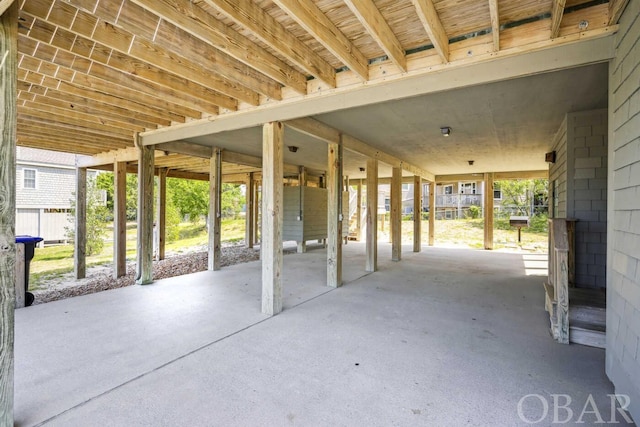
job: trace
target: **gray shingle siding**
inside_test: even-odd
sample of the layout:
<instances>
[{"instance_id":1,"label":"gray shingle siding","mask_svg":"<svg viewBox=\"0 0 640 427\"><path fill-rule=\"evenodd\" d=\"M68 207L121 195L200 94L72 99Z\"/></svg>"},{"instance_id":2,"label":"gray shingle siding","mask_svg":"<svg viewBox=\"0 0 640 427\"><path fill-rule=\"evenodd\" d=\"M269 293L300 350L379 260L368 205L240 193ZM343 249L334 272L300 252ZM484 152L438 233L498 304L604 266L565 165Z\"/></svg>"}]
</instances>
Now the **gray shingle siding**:
<instances>
[{"instance_id":1,"label":"gray shingle siding","mask_svg":"<svg viewBox=\"0 0 640 427\"><path fill-rule=\"evenodd\" d=\"M611 142L609 146L610 219L614 220L609 223L609 268L607 280L607 321L606 372L614 384L617 393L629 395L631 403L630 411L636 421L640 420L640 243L640 163L640 89L638 85L640 78L640 2L632 1L627 6L620 21L620 27L616 37L617 46L615 58L610 65L610 128Z\"/></svg>"}]
</instances>

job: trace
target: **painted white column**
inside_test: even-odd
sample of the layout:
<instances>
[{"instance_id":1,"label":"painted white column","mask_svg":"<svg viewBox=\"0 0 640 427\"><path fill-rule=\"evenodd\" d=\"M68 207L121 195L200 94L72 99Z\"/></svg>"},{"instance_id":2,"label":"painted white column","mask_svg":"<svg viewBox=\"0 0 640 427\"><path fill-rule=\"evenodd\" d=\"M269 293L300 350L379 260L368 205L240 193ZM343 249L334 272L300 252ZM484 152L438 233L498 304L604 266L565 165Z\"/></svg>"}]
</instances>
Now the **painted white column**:
<instances>
[{"instance_id":1,"label":"painted white column","mask_svg":"<svg viewBox=\"0 0 640 427\"><path fill-rule=\"evenodd\" d=\"M283 147L284 125L280 122L271 122L263 125L263 155L262 188L261 258L262 262L262 313L269 315L278 314L282 309L282 274L283 262L282 239L283 217Z\"/></svg>"}]
</instances>

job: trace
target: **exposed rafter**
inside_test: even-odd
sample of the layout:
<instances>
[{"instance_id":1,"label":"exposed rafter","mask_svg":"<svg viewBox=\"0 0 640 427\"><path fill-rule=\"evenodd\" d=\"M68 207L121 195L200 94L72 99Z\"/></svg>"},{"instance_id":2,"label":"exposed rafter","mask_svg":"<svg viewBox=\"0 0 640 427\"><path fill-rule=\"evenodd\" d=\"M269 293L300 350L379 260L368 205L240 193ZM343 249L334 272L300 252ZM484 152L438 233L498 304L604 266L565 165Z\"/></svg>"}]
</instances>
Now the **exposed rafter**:
<instances>
[{"instance_id":1,"label":"exposed rafter","mask_svg":"<svg viewBox=\"0 0 640 427\"><path fill-rule=\"evenodd\" d=\"M557 38L559 34L560 26L563 16L566 0L553 0L551 16L551 29L550 38L552 39Z\"/></svg>"},{"instance_id":2,"label":"exposed rafter","mask_svg":"<svg viewBox=\"0 0 640 427\"><path fill-rule=\"evenodd\" d=\"M363 80L368 80L368 60L320 9L316 5L312 0L274 0L274 2L309 33L314 37L327 49L353 71Z\"/></svg>"},{"instance_id":3,"label":"exposed rafter","mask_svg":"<svg viewBox=\"0 0 640 427\"><path fill-rule=\"evenodd\" d=\"M134 2L169 21L182 30L187 32L273 79L286 86L290 86L299 93L306 94L306 77L283 61L277 58L245 37L231 29L210 15L200 7L194 5L187 0L173 0L169 3L165 0L131 0ZM277 96L269 95L277 99Z\"/></svg>"},{"instance_id":4,"label":"exposed rafter","mask_svg":"<svg viewBox=\"0 0 640 427\"><path fill-rule=\"evenodd\" d=\"M609 0L609 18L608 25L613 25L617 24L625 8L629 1L630 0Z\"/></svg>"},{"instance_id":5,"label":"exposed rafter","mask_svg":"<svg viewBox=\"0 0 640 427\"><path fill-rule=\"evenodd\" d=\"M444 62L449 62L449 43L448 38L432 0L411 0L422 23L434 47Z\"/></svg>"},{"instance_id":6,"label":"exposed rafter","mask_svg":"<svg viewBox=\"0 0 640 427\"><path fill-rule=\"evenodd\" d=\"M358 19L368 32L376 41L389 57L402 71L406 71L406 60L405 51L391 28L372 0L345 0L345 3Z\"/></svg>"},{"instance_id":7,"label":"exposed rafter","mask_svg":"<svg viewBox=\"0 0 640 427\"><path fill-rule=\"evenodd\" d=\"M335 70L315 52L285 29L280 23L258 6L251 0L205 0L207 4L211 6L250 31L258 38L301 68L330 86L335 88Z\"/></svg>"},{"instance_id":8,"label":"exposed rafter","mask_svg":"<svg viewBox=\"0 0 640 427\"><path fill-rule=\"evenodd\" d=\"M0 0L0 15L2 15L8 8L13 2L15 0Z\"/></svg>"},{"instance_id":9,"label":"exposed rafter","mask_svg":"<svg viewBox=\"0 0 640 427\"><path fill-rule=\"evenodd\" d=\"M489 4L491 23L493 42L493 50L497 52L500 50L500 26L499 11L498 0L489 0Z\"/></svg>"}]
</instances>

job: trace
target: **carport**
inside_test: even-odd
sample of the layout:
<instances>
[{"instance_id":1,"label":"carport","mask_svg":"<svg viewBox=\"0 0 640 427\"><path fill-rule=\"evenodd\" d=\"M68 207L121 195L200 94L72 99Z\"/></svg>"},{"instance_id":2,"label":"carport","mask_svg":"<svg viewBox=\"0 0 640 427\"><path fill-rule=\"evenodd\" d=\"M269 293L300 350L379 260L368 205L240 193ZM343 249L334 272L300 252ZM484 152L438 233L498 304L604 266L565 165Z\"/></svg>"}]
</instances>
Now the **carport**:
<instances>
[{"instance_id":1,"label":"carport","mask_svg":"<svg viewBox=\"0 0 640 427\"><path fill-rule=\"evenodd\" d=\"M197 176L210 181L209 272L198 277L212 280L220 271L220 185L225 178L252 184L258 173L262 192L259 276L251 278L255 320L211 333L169 356L46 413L38 422L53 417L65 426L101 399L150 379L152 373L180 367L179 363L225 344L292 317L292 329L304 324L296 316L328 328L295 336L321 350L324 372L342 373L316 389L307 387L316 371L297 371L299 390L317 390L318 409L311 417L340 423L363 410L336 412L325 400L347 374L329 356L340 352L342 342L332 342L335 333L379 317L390 335L398 335L414 322L439 324L436 342L420 341L394 364L398 343L363 326L354 336L370 336L379 344L362 346L372 355L378 347L386 353L380 372L429 357L430 345L474 368L473 359L488 350L474 339L492 328L476 331L466 309L499 308L507 319L517 306L526 312L545 301L539 279L508 273L509 282L536 283L537 291L506 286L502 271L482 270L485 263L469 260L469 269L436 269L466 254L439 252L416 241L411 249L400 246L400 187L403 177L417 183L481 176L488 190L497 177L558 172L556 199L572 206L554 213L582 212L597 224L584 230L582 236L598 235L599 242L584 240L577 252L602 262L593 270L584 262L585 277L595 269L593 286L607 287L607 373L619 394L629 396L631 413L640 415L638 235L638 108L637 97L638 3L623 1L525 1L470 0L336 1L331 0L207 1L0 0L2 128L1 165L3 263L0 296L2 325L0 414L5 425L13 422L12 366L29 376L14 354L13 235L15 203L15 144L89 154L93 160L78 167L76 275L84 275L83 210L86 167L114 169L119 195L128 170L139 174L137 284L150 284L152 275L153 176ZM327 251L296 255L304 262L322 262L308 285L318 282L318 297L293 308L286 284L302 271L288 271L282 255L282 190L285 177L308 175L327 187ZM343 247L341 197L345 175L375 187L379 178L391 179L392 242L389 248L376 241L375 220L368 215L365 244ZM565 394L581 400L590 383L598 393L612 390L603 375L596 386L591 361L603 366L601 351L556 345L549 339L547 359L545 381L577 381ZM131 303L139 299L153 305L156 298L186 309L160 292L174 288L168 282L76 300L99 302L119 292L140 295L127 303L117 300L100 308L124 310L143 319L149 333L168 320L154 311L141 313ZM290 367L296 352L283 346L269 347L283 330L261 332L260 359L265 373L280 361ZM476 270L490 278L468 284L497 292L467 300L465 286L452 295L437 287ZM469 418L489 406L481 390L495 365L488 367L471 387L478 400L467 400ZM451 318L446 310L423 311L411 297L415 283L424 284L425 305L463 303ZM123 223L115 221L114 275L120 275L124 250ZM278 391L261 388L260 403L284 407L280 392L290 383L279 383ZM539 337L525 329L498 333L526 347ZM492 196L486 191L485 249L492 249ZM354 382L371 380L371 397L381 397L392 378L377 381L371 371ZM365 291L384 290L397 281L407 286L378 300ZM239 401L231 394L220 416L236 415ZM524 386L525 380L510 383L508 409ZM447 370L456 394L470 384ZM185 384L184 396L201 396L202 383ZM29 309L19 313L16 345L20 345L20 322L33 323ZM150 404L139 416L162 416L161 403ZM369 274L339 290L351 270ZM428 412L428 407L397 403L415 416ZM395 324L390 312L400 317L405 306L416 316ZM517 421L506 408L490 422ZM593 111L599 111L598 121L568 120ZM562 362L564 356L587 364L578 371ZM474 252L472 257L488 257L499 266L501 254ZM377 209L376 192L368 191L368 213ZM544 154L557 151L559 161L550 167ZM375 313L360 300L358 296L380 303ZM436 416L445 416L448 407L437 405ZM501 355L522 351L507 345ZM465 331L454 339L442 331ZM379 413L394 414L391 406L383 406ZM228 357L229 369L242 358ZM573 147L563 163L562 148ZM433 380L436 370L418 380ZM299 410L284 415L293 422ZM521 373L522 360L511 360ZM118 195L118 213L125 202ZM137 415L123 411L128 421ZM355 250L351 260L342 253Z\"/></svg>"}]
</instances>

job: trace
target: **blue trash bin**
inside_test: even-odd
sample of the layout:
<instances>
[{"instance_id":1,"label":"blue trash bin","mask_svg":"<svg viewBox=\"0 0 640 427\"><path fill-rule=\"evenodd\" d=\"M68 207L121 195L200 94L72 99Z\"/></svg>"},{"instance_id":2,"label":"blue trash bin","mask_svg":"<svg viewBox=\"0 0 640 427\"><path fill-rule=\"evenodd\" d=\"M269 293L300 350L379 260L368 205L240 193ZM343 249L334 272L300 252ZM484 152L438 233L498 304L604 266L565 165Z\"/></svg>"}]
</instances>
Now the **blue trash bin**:
<instances>
[{"instance_id":1,"label":"blue trash bin","mask_svg":"<svg viewBox=\"0 0 640 427\"><path fill-rule=\"evenodd\" d=\"M30 263L34 256L36 243L42 242L43 238L34 236L20 235L22 236L16 236L16 243L20 243L24 244L25 248L24 254L25 272L24 282L25 284L25 306L30 306L34 301L34 295L28 291L29 287L29 277Z\"/></svg>"}]
</instances>

